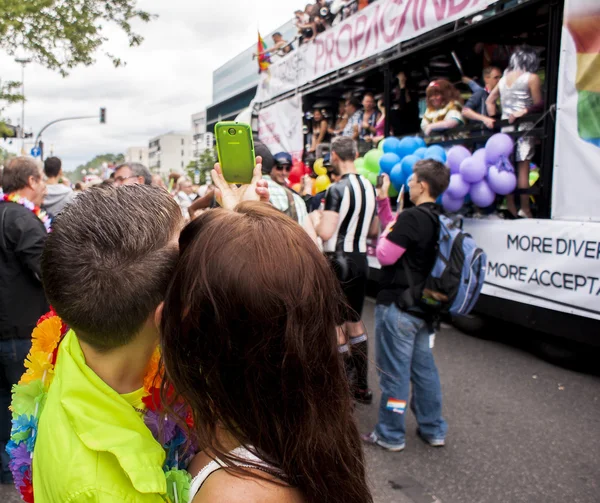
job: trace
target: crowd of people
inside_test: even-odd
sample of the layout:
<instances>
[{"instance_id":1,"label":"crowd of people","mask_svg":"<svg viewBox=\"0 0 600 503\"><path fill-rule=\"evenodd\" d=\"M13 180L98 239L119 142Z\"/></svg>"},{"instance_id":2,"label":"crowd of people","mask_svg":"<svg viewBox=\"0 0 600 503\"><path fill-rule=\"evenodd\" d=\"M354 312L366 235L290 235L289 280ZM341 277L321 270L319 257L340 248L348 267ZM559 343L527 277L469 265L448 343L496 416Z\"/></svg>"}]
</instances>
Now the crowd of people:
<instances>
[{"instance_id":1,"label":"crowd of people","mask_svg":"<svg viewBox=\"0 0 600 503\"><path fill-rule=\"evenodd\" d=\"M357 142L360 155L377 146L385 137L386 123L389 123L389 134L397 137L418 134L440 141L464 138L469 134L460 128L469 123L478 124L490 131L498 130L497 123L502 120L511 124L523 117L543 111L542 81L537 73L539 66L539 57L534 48L522 46L514 50L506 70L493 66L487 66L482 73L483 87L469 77L463 77L461 82L470 88L471 95L465 100L460 90L447 79L437 79L430 82L426 88L424 112L420 114L418 90L402 70L396 76L397 85L393 88L389 117L387 116L382 96L369 91L363 94L361 102L354 94L341 101L334 118L328 110L317 104L309 115L307 158L310 162L329 151L331 139L340 136L350 137ZM518 173L518 191L528 190L530 164L535 154L535 138L525 134L534 124L529 121L520 121L517 130L525 133L518 139L515 151ZM508 211L514 216L532 217L528 193L521 193L519 210L512 195L507 198ZM515 126L508 125L501 128L501 132L515 132Z\"/></svg>"},{"instance_id":2,"label":"crowd of people","mask_svg":"<svg viewBox=\"0 0 600 503\"><path fill-rule=\"evenodd\" d=\"M138 163L118 165L109 180L76 194L63 184L59 159L47 158L43 169L33 158L15 157L3 169L0 208L0 334L2 483L14 482L25 500L50 501L226 501L367 503L373 500L366 480L363 447L366 442L395 452L405 447L404 407L409 400L409 381L420 390L413 398L421 437L432 446L443 446L447 428L441 414L441 393L429 341L432 320L404 311L397 297L406 284L400 258L404 255L414 274L425 275L435 251L435 230L415 208L401 212L394 226L388 197L389 179L378 189L356 172L357 143L353 137L340 136L331 141L331 185L316 210L308 213L307 202L285 185L293 160L286 152L273 155L259 140L254 143L257 157L252 183L241 187L227 184L217 164L211 175L215 184L201 198L204 210L194 214L193 184L183 176L166 184ZM354 403L371 404L374 398L368 382L368 329L361 320L368 276L367 239L381 234L377 254L388 275L377 301L377 361L383 394L377 426L361 438L353 415ZM421 161L409 186L412 203L438 209L433 202L449 183L448 168L435 161ZM430 372L411 376L412 365L426 365ZM11 428L9 408L11 390L13 419Z\"/></svg>"}]
</instances>

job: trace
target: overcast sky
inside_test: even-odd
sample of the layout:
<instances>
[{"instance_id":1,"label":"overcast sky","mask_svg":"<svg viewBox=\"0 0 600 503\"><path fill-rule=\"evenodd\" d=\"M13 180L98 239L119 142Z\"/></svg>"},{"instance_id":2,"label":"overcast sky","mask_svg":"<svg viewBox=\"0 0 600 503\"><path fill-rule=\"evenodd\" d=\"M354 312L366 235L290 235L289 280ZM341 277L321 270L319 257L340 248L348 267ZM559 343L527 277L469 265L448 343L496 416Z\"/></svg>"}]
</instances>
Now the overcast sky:
<instances>
[{"instance_id":1,"label":"overcast sky","mask_svg":"<svg viewBox=\"0 0 600 503\"><path fill-rule=\"evenodd\" d=\"M257 41L257 26L265 35L291 19L296 8L303 8L307 0L139 0L137 6L160 16L148 24L139 24L138 31L146 38L141 47L128 49L126 38L117 31L111 29L108 51L125 59L127 66L116 69L102 53L98 54L96 63L91 67L75 69L66 79L33 63L27 66L25 81L27 102L25 125L36 133L48 122L61 117L98 114L101 106L106 106L108 124L100 125L97 119L56 124L43 134L47 152L52 144L55 154L63 159L65 170L71 170L99 154L124 152L128 146L147 146L149 138L168 131L191 129L191 114L202 110L212 102L212 71ZM0 79L21 81L21 67L4 53L0 53ZM20 121L21 105L12 105L5 113L15 125ZM13 150L20 142L13 141L12 147L0 140L0 146Z\"/></svg>"}]
</instances>

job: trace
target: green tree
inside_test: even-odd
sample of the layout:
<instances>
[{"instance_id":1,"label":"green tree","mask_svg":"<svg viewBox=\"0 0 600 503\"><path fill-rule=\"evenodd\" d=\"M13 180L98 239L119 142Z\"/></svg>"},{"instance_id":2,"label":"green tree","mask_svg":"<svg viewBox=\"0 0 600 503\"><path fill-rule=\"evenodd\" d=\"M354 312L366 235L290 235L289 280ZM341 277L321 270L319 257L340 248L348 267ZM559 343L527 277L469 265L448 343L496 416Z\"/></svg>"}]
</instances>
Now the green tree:
<instances>
[{"instance_id":1,"label":"green tree","mask_svg":"<svg viewBox=\"0 0 600 503\"><path fill-rule=\"evenodd\" d=\"M66 75L69 70L79 65L92 65L97 50L107 41L106 30L107 25L116 25L126 34L130 46L139 46L144 39L131 27L134 20L149 21L154 16L137 8L137 0L0 0L0 47L11 55L24 50L33 60L46 67ZM104 52L117 67L125 63L118 57Z\"/></svg>"},{"instance_id":2,"label":"green tree","mask_svg":"<svg viewBox=\"0 0 600 503\"><path fill-rule=\"evenodd\" d=\"M203 185L209 180L210 172L213 168L216 161L216 155L214 149L207 149L202 153L197 161L191 161L185 169L187 175L192 181L196 182L196 172L199 171L199 184Z\"/></svg>"},{"instance_id":3,"label":"green tree","mask_svg":"<svg viewBox=\"0 0 600 503\"><path fill-rule=\"evenodd\" d=\"M64 173L71 182L81 181L84 177L83 170L85 170L86 174L90 174L94 170L98 170L98 175L101 175L100 170L104 162L110 165L120 164L125 162L124 154L118 154L108 153L95 156L94 158L83 165L78 166L74 171Z\"/></svg>"}]
</instances>

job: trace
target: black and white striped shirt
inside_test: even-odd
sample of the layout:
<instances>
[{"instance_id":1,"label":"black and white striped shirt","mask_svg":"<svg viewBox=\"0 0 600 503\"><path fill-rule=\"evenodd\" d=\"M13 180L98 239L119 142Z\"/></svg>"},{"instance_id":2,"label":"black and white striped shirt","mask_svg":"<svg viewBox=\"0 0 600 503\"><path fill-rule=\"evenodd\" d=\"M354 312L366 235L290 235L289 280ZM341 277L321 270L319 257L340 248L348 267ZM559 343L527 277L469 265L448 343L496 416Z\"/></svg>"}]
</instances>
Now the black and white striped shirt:
<instances>
[{"instance_id":1,"label":"black and white striped shirt","mask_svg":"<svg viewBox=\"0 0 600 503\"><path fill-rule=\"evenodd\" d=\"M335 233L324 245L324 252L367 253L367 238L370 226L376 213L376 191L373 185L363 176L356 174L345 174L340 181L329 187L325 200L325 211L334 211L339 213L339 222Z\"/></svg>"}]
</instances>

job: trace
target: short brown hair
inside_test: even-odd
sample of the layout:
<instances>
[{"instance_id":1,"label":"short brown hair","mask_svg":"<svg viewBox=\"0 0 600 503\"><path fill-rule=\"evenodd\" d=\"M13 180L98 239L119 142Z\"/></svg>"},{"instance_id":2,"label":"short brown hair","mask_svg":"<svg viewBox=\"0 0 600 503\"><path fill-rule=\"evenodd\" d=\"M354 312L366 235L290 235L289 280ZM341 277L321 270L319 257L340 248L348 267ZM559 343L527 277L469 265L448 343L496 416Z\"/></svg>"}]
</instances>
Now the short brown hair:
<instances>
[{"instance_id":1,"label":"short brown hair","mask_svg":"<svg viewBox=\"0 0 600 503\"><path fill-rule=\"evenodd\" d=\"M57 157L50 157L44 161L44 171L45 175L49 178L54 178L58 176L61 170L62 166L62 161Z\"/></svg>"},{"instance_id":2,"label":"short brown hair","mask_svg":"<svg viewBox=\"0 0 600 503\"><path fill-rule=\"evenodd\" d=\"M343 136L339 136L334 139L331 144L331 152L336 154L340 159L342 161L355 161L357 153L357 148L356 143L351 137Z\"/></svg>"},{"instance_id":3,"label":"short brown hair","mask_svg":"<svg viewBox=\"0 0 600 503\"><path fill-rule=\"evenodd\" d=\"M33 176L36 181L41 178L41 170L39 165L34 159L26 157L17 157L10 160L3 171L2 182L2 189L4 193L9 194L25 188L29 185L29 178Z\"/></svg>"},{"instance_id":4,"label":"short brown hair","mask_svg":"<svg viewBox=\"0 0 600 503\"><path fill-rule=\"evenodd\" d=\"M118 187L95 187L80 194L56 219L42 256L42 278L47 298L64 321L73 329L81 340L100 350L110 350L126 344L134 338L153 311L162 301L178 257L177 236L182 224L181 210L166 190L154 186L133 185Z\"/></svg>"},{"instance_id":5,"label":"short brown hair","mask_svg":"<svg viewBox=\"0 0 600 503\"><path fill-rule=\"evenodd\" d=\"M418 161L414 166L413 171L418 180L422 182L426 182L428 186L430 196L436 199L448 188L450 177L450 170L442 163L438 161L429 159Z\"/></svg>"}]
</instances>

